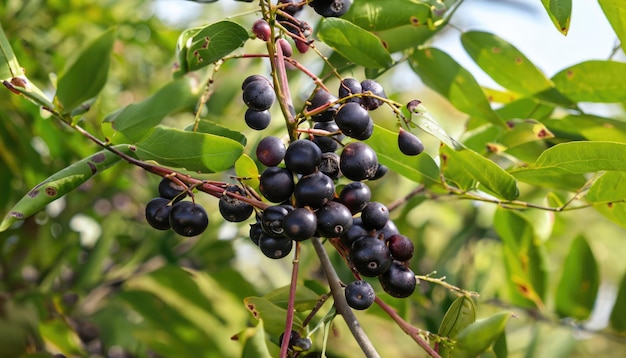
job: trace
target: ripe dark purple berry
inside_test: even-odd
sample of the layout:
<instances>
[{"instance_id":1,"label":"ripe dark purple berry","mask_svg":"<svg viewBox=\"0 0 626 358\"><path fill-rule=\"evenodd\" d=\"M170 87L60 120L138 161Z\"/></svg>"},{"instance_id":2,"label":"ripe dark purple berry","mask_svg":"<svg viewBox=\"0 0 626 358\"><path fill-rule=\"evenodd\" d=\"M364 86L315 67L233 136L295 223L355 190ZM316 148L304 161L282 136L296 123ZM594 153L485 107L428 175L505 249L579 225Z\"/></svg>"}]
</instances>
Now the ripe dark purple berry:
<instances>
[{"instance_id":1,"label":"ripe dark purple berry","mask_svg":"<svg viewBox=\"0 0 626 358\"><path fill-rule=\"evenodd\" d=\"M320 235L325 237L332 238L339 237L347 231L348 231L353 224L353 218L350 210L340 203L334 201L330 201L316 211L317 221L317 230Z\"/></svg>"},{"instance_id":2,"label":"ripe dark purple berry","mask_svg":"<svg viewBox=\"0 0 626 358\"><path fill-rule=\"evenodd\" d=\"M261 19L260 19L256 21L255 21L252 27L252 31L255 35L255 36L263 41L268 41L271 36L271 29L269 25L265 20Z\"/></svg>"},{"instance_id":3,"label":"ripe dark purple berry","mask_svg":"<svg viewBox=\"0 0 626 358\"><path fill-rule=\"evenodd\" d=\"M374 277L379 275L388 270L392 261L388 248L383 241L372 237L363 237L355 240L350 251L350 260L361 275L369 277Z\"/></svg>"},{"instance_id":4,"label":"ripe dark purple berry","mask_svg":"<svg viewBox=\"0 0 626 358\"><path fill-rule=\"evenodd\" d=\"M360 310L364 310L370 307L373 303L375 299L375 293L373 287L366 281L361 280L357 280L352 282L346 286L345 290L345 294L346 300L349 306L354 309Z\"/></svg>"},{"instance_id":5,"label":"ripe dark purple berry","mask_svg":"<svg viewBox=\"0 0 626 358\"><path fill-rule=\"evenodd\" d=\"M331 178L318 171L301 178L296 185L293 192L297 207L305 207L307 206L315 210L319 208L331 200L334 196L335 191L334 184Z\"/></svg>"},{"instance_id":6,"label":"ripe dark purple berry","mask_svg":"<svg viewBox=\"0 0 626 358\"><path fill-rule=\"evenodd\" d=\"M357 94L361 94L362 90L361 83L357 80L353 78L345 78L340 84L338 94L340 98L344 98L348 96ZM354 98L347 99L346 102L351 102L360 103L362 98L358 97L352 97Z\"/></svg>"},{"instance_id":7,"label":"ripe dark purple berry","mask_svg":"<svg viewBox=\"0 0 626 358\"><path fill-rule=\"evenodd\" d=\"M203 207L190 201L183 201L173 204L170 212L169 221L173 231L183 236L189 237L199 235L207 228L209 221L207 214Z\"/></svg>"},{"instance_id":8,"label":"ripe dark purple berry","mask_svg":"<svg viewBox=\"0 0 626 358\"><path fill-rule=\"evenodd\" d=\"M261 226L260 222L257 222L253 224L250 224L249 235L250 239L254 244L258 246L261 235L264 234Z\"/></svg>"},{"instance_id":9,"label":"ripe dark purple berry","mask_svg":"<svg viewBox=\"0 0 626 358\"><path fill-rule=\"evenodd\" d=\"M293 240L286 238L279 238L263 234L259 241L259 247L263 254L267 257L273 259L278 259L282 258L286 256L291 252L293 245Z\"/></svg>"},{"instance_id":10,"label":"ripe dark purple berry","mask_svg":"<svg viewBox=\"0 0 626 358\"><path fill-rule=\"evenodd\" d=\"M154 228L160 230L167 230L171 228L169 221L169 216L171 208L170 201L169 199L158 197L160 198L155 198L148 202L145 209L145 216L148 223Z\"/></svg>"},{"instance_id":11,"label":"ripe dark purple berry","mask_svg":"<svg viewBox=\"0 0 626 358\"><path fill-rule=\"evenodd\" d=\"M269 235L275 237L284 237L284 229L282 224L285 216L291 211L285 207L281 205L277 205L275 206L271 206L263 210L261 217L261 226L264 232Z\"/></svg>"},{"instance_id":12,"label":"ripe dark purple berry","mask_svg":"<svg viewBox=\"0 0 626 358\"><path fill-rule=\"evenodd\" d=\"M269 81L267 78L261 75L258 75L254 74L256 75L251 75L246 78L242 83L242 90L245 89L246 86L252 82L260 80L263 81Z\"/></svg>"},{"instance_id":13,"label":"ripe dark purple berry","mask_svg":"<svg viewBox=\"0 0 626 358\"><path fill-rule=\"evenodd\" d=\"M220 198L218 206L220 213L225 220L232 222L241 222L247 220L252 215L253 207L249 204L228 195L224 195ZM235 185L231 185L226 188L227 192L235 193L245 197L245 192L239 187Z\"/></svg>"},{"instance_id":14,"label":"ripe dark purple berry","mask_svg":"<svg viewBox=\"0 0 626 358\"><path fill-rule=\"evenodd\" d=\"M371 199L371 191L368 185L361 182L355 181L357 182L352 182L345 185L340 192L338 201L345 205L353 214L355 214L362 211L363 209Z\"/></svg>"},{"instance_id":15,"label":"ripe dark purple berry","mask_svg":"<svg viewBox=\"0 0 626 358\"><path fill-rule=\"evenodd\" d=\"M320 88L321 89L317 89L313 96L310 100L311 104L307 106L307 111L312 111L323 107L335 102L337 98L325 90ZM311 117L315 122L327 122L332 120L337 110L337 106L335 105L334 106L330 106L324 111Z\"/></svg>"},{"instance_id":16,"label":"ripe dark purple berry","mask_svg":"<svg viewBox=\"0 0 626 358\"><path fill-rule=\"evenodd\" d=\"M361 82L362 89L362 93L370 92L372 94L382 98L387 98L383 88L379 83L373 80L368 79ZM372 110L376 109L382 105L383 101L377 98L369 96L363 96L361 99L361 104L368 110Z\"/></svg>"},{"instance_id":17,"label":"ripe dark purple berry","mask_svg":"<svg viewBox=\"0 0 626 358\"><path fill-rule=\"evenodd\" d=\"M339 146L337 141L341 141L344 137L344 136L340 134L330 136L320 135L315 135L313 141L320 149L323 153L328 152L335 152ZM339 128L334 121L330 121L326 122L321 122L315 123L313 128L319 130L323 130L332 133L339 132Z\"/></svg>"},{"instance_id":18,"label":"ripe dark purple berry","mask_svg":"<svg viewBox=\"0 0 626 358\"><path fill-rule=\"evenodd\" d=\"M258 130L262 130L268 127L271 121L271 115L269 111L265 110L259 111L248 108L245 113L244 118L245 122L251 129Z\"/></svg>"},{"instance_id":19,"label":"ripe dark purple berry","mask_svg":"<svg viewBox=\"0 0 626 358\"><path fill-rule=\"evenodd\" d=\"M397 261L394 261L390 266L388 270L378 277L383 290L393 297L402 298L410 296L415 290L417 281L414 272Z\"/></svg>"},{"instance_id":20,"label":"ripe dark purple berry","mask_svg":"<svg viewBox=\"0 0 626 358\"><path fill-rule=\"evenodd\" d=\"M360 217L355 217L357 218L353 218L353 224L340 238L342 243L346 248L350 249L355 241L363 237L371 236L370 231L363 227L362 222Z\"/></svg>"},{"instance_id":21,"label":"ripe dark purple berry","mask_svg":"<svg viewBox=\"0 0 626 358\"><path fill-rule=\"evenodd\" d=\"M369 202L363 209L361 213L361 217L363 224L364 228L377 230L383 228L387 222L389 218L389 211L385 205L379 202Z\"/></svg>"},{"instance_id":22,"label":"ripe dark purple berry","mask_svg":"<svg viewBox=\"0 0 626 358\"><path fill-rule=\"evenodd\" d=\"M169 178L163 177L160 182L158 188L159 196L166 199L178 201L182 200L186 195L186 188L176 183Z\"/></svg>"},{"instance_id":23,"label":"ripe dark purple berry","mask_svg":"<svg viewBox=\"0 0 626 358\"><path fill-rule=\"evenodd\" d=\"M424 146L421 140L416 136L411 133L404 130L404 129L400 128L398 135L398 146L401 152L406 155L410 156L414 156L419 154L423 152Z\"/></svg>"},{"instance_id":24,"label":"ripe dark purple berry","mask_svg":"<svg viewBox=\"0 0 626 358\"><path fill-rule=\"evenodd\" d=\"M272 86L268 79L262 78L264 79L251 80L243 89L243 102L251 109L258 111L263 111L269 109L274 102L276 97Z\"/></svg>"},{"instance_id":25,"label":"ripe dark purple berry","mask_svg":"<svg viewBox=\"0 0 626 358\"><path fill-rule=\"evenodd\" d=\"M313 173L317 168L321 161L322 152L318 146L310 140L300 139L291 143L286 150L285 158L284 159L286 167L294 173L305 175Z\"/></svg>"},{"instance_id":26,"label":"ripe dark purple berry","mask_svg":"<svg viewBox=\"0 0 626 358\"><path fill-rule=\"evenodd\" d=\"M288 41L282 38L281 38L276 41L277 46L280 46L281 51L282 50L284 58L285 57L292 57L293 53L293 49Z\"/></svg>"},{"instance_id":27,"label":"ripe dark purple berry","mask_svg":"<svg viewBox=\"0 0 626 358\"><path fill-rule=\"evenodd\" d=\"M373 149L366 144L361 142L351 142L344 147L340 157L340 169L344 176L349 179L355 181L359 181L367 179L371 177L375 174L378 167L378 159L376 154Z\"/></svg>"},{"instance_id":28,"label":"ripe dark purple berry","mask_svg":"<svg viewBox=\"0 0 626 358\"><path fill-rule=\"evenodd\" d=\"M278 165L283 159L286 153L286 149L281 139L273 136L269 136L262 139L258 144L256 148L256 154L257 158L262 164L266 166L271 167Z\"/></svg>"},{"instance_id":29,"label":"ripe dark purple berry","mask_svg":"<svg viewBox=\"0 0 626 358\"><path fill-rule=\"evenodd\" d=\"M285 216L282 222L282 226L284 230L284 235L289 238L296 241L302 241L310 238L315 234L317 227L317 219L315 214L310 210L306 208L296 208Z\"/></svg>"},{"instance_id":30,"label":"ripe dark purple berry","mask_svg":"<svg viewBox=\"0 0 626 358\"><path fill-rule=\"evenodd\" d=\"M259 190L264 197L271 202L278 203L282 202L290 198L294 188L293 174L288 169L277 167L269 167L264 170L260 176L259 181Z\"/></svg>"},{"instance_id":31,"label":"ripe dark purple berry","mask_svg":"<svg viewBox=\"0 0 626 358\"><path fill-rule=\"evenodd\" d=\"M367 110L357 103L353 102L349 102L341 106L337 112L334 118L337 125L345 135L354 138L359 137L363 140L371 136L371 131L368 127L374 124L370 124L372 121Z\"/></svg>"},{"instance_id":32,"label":"ripe dark purple berry","mask_svg":"<svg viewBox=\"0 0 626 358\"><path fill-rule=\"evenodd\" d=\"M411 259L414 253L414 245L412 241L407 237L401 234L397 234L389 237L387 241L390 253L395 260L402 261L407 261Z\"/></svg>"},{"instance_id":33,"label":"ripe dark purple berry","mask_svg":"<svg viewBox=\"0 0 626 358\"><path fill-rule=\"evenodd\" d=\"M379 163L377 169L375 173L372 177L369 178L369 180L377 180L383 177L388 171L388 167L387 167L384 165Z\"/></svg>"},{"instance_id":34,"label":"ripe dark purple berry","mask_svg":"<svg viewBox=\"0 0 626 358\"><path fill-rule=\"evenodd\" d=\"M318 14L324 17L339 17L345 14L349 9L351 5L350 0L314 0L308 4L310 4Z\"/></svg>"}]
</instances>

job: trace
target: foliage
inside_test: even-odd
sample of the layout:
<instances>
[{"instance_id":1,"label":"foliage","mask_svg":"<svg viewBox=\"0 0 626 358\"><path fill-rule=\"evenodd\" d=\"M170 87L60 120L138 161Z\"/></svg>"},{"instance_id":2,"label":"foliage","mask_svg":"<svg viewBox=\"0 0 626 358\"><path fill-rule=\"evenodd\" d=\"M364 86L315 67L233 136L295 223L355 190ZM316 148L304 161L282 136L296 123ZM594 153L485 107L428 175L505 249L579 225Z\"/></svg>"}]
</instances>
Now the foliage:
<instances>
[{"instance_id":1,"label":"foliage","mask_svg":"<svg viewBox=\"0 0 626 358\"><path fill-rule=\"evenodd\" d=\"M450 21L463 15L463 0L356 0L342 18L322 18L305 5L304 18L315 29L313 35L291 33L277 18L287 15L274 1L199 3L194 23L167 24L154 15L154 3L145 1L11 1L0 2L0 75L6 89L0 97L0 185L4 190L0 200L0 357L87 356L271 357L280 355L279 336L288 326L314 341L311 356L349 357L371 345L382 356L546 356L609 355L625 348L626 275L622 240L626 237L626 83L626 63L611 58L568 65L551 77L501 34L457 29ZM293 259L269 260L248 240L251 220L238 224L223 221L217 209L225 182L258 189L262 168L253 150L264 135L294 138L312 127L307 102L316 88L337 88L344 77L373 78L385 85L388 98L372 115L376 123L372 136L365 141L390 170L382 181L369 181L374 200L386 203L397 226L416 246L410 266L420 280L417 291L407 299L392 298L372 279L378 303L357 315L358 325L338 293L354 278L338 240L298 242ZM155 196L160 177L173 174L195 188L195 200L208 208L210 223L206 233L190 239L150 228L144 220L145 203ZM260 133L245 127L240 84L249 74L270 75L280 103L272 108L271 126ZM469 56L500 88L484 87L473 72L437 46L438 33L454 30ZM624 52L626 7L622 0L598 1ZM548 17L563 36L570 30L572 0L541 0ZM400 127L422 138L428 150L417 156L404 156L396 144ZM390 84L400 71L412 71L432 92L399 92ZM248 30L261 17L271 25L272 37L266 44ZM277 37L307 48L305 53L282 57ZM620 113L609 117L586 109L588 104L618 104ZM463 118L461 125L439 119L449 114ZM269 203L250 198L259 211ZM577 339L576 331L586 331L590 339ZM304 352L291 351L292 356L309 356Z\"/></svg>"}]
</instances>

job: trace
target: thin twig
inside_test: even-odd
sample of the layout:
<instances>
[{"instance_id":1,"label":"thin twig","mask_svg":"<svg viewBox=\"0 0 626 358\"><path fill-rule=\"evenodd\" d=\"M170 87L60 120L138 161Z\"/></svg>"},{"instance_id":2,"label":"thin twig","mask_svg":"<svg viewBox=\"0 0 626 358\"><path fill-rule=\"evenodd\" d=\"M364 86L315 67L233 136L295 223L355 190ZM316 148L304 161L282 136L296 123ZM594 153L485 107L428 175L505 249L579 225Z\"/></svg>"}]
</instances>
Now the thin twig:
<instances>
[{"instance_id":1,"label":"thin twig","mask_svg":"<svg viewBox=\"0 0 626 358\"><path fill-rule=\"evenodd\" d=\"M295 309L295 299L300 256L301 246L300 242L295 242L295 252L293 261L292 272L286 318L285 323L285 329L281 345L280 356L282 358L286 358L287 356L289 344L293 324Z\"/></svg>"}]
</instances>

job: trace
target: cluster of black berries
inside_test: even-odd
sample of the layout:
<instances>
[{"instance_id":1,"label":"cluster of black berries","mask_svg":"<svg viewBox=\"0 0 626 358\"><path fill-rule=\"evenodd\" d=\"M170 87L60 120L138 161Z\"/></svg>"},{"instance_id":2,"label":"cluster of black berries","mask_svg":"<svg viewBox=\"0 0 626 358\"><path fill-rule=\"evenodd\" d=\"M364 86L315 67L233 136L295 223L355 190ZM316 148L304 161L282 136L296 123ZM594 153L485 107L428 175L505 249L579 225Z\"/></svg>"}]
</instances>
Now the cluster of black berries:
<instances>
[{"instance_id":1,"label":"cluster of black berries","mask_svg":"<svg viewBox=\"0 0 626 358\"><path fill-rule=\"evenodd\" d=\"M145 214L147 222L154 228L160 230L167 230L171 228L173 231L180 235L189 237L199 235L207 228L209 221L206 211L202 206L192 201L185 201L181 200L187 195L187 188L180 185L165 177L161 181L158 187L159 197L153 199L146 204Z\"/></svg>"},{"instance_id":2,"label":"cluster of black berries","mask_svg":"<svg viewBox=\"0 0 626 358\"><path fill-rule=\"evenodd\" d=\"M267 128L271 120L271 116L269 109L275 101L276 97L273 87L268 79L260 75L253 75L246 78L242 84L243 96L243 100L248 108L245 113L245 122L251 129L260 130Z\"/></svg>"}]
</instances>

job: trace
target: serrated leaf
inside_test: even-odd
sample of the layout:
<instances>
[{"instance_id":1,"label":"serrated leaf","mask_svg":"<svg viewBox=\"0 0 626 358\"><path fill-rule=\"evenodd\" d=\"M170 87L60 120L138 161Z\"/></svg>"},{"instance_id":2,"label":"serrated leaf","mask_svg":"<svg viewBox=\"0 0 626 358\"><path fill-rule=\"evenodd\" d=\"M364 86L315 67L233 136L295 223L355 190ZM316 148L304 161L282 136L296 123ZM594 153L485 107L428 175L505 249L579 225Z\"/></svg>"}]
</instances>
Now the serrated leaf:
<instances>
[{"instance_id":1,"label":"serrated leaf","mask_svg":"<svg viewBox=\"0 0 626 358\"><path fill-rule=\"evenodd\" d=\"M179 60L179 68L175 74L176 77L199 69L209 65L221 59L242 46L249 37L248 33L242 26L230 21L220 21L207 26L189 29L184 31L179 37L177 45L177 57Z\"/></svg>"},{"instance_id":2,"label":"serrated leaf","mask_svg":"<svg viewBox=\"0 0 626 358\"><path fill-rule=\"evenodd\" d=\"M239 158L235 163L235 171L238 177L243 178L242 182L256 190L259 186L259 171L257 166L253 159L244 153Z\"/></svg>"},{"instance_id":3,"label":"serrated leaf","mask_svg":"<svg viewBox=\"0 0 626 358\"><path fill-rule=\"evenodd\" d=\"M139 142L137 143L135 153L137 157L143 160L153 160L163 165L179 168L184 168L191 171L208 172L219 172L232 167L243 152L243 145L229 138L198 132L189 132L162 126L157 126Z\"/></svg>"},{"instance_id":4,"label":"serrated leaf","mask_svg":"<svg viewBox=\"0 0 626 358\"><path fill-rule=\"evenodd\" d=\"M407 25L415 27L428 26L428 21L431 17L431 13L430 6L426 3L409 0L385 0L383 3L379 0L361 0L353 3L350 9L342 18L353 23L362 28L371 31L380 31Z\"/></svg>"},{"instance_id":5,"label":"serrated leaf","mask_svg":"<svg viewBox=\"0 0 626 358\"><path fill-rule=\"evenodd\" d=\"M620 41L621 46L623 51L626 52L626 4L621 0L598 0L599 3L604 13Z\"/></svg>"},{"instance_id":6,"label":"serrated leaf","mask_svg":"<svg viewBox=\"0 0 626 358\"><path fill-rule=\"evenodd\" d=\"M240 132L232 130L226 127L220 125L212 121L205 119L201 119L198 123L198 125L195 131L203 133L218 135L218 136L230 138L241 143L241 144L245 146L247 142L246 137ZM194 131L194 124L190 124L189 126L185 127L184 131Z\"/></svg>"},{"instance_id":7,"label":"serrated leaf","mask_svg":"<svg viewBox=\"0 0 626 358\"><path fill-rule=\"evenodd\" d=\"M42 209L53 201L60 198L69 192L75 189L92 177L120 161L120 157L107 150L103 150L65 168L49 177L29 191L9 212L0 224L0 232L8 229L16 220L23 220ZM123 146L114 147L125 153L129 153L128 149Z\"/></svg>"},{"instance_id":8,"label":"serrated leaf","mask_svg":"<svg viewBox=\"0 0 626 358\"><path fill-rule=\"evenodd\" d=\"M520 51L512 45L501 38L490 33L478 31L470 31L462 34L461 38L463 46L467 52L472 58L492 79L505 88L524 95L531 95L550 88L552 84L538 68Z\"/></svg>"},{"instance_id":9,"label":"serrated leaf","mask_svg":"<svg viewBox=\"0 0 626 358\"><path fill-rule=\"evenodd\" d=\"M511 313L507 312L500 312L490 317L479 320L463 329L458 335L456 340L457 344L456 349L452 351L452 357L475 357L489 348L499 337L503 333Z\"/></svg>"},{"instance_id":10,"label":"serrated leaf","mask_svg":"<svg viewBox=\"0 0 626 358\"><path fill-rule=\"evenodd\" d=\"M103 121L111 123L114 130L119 132L126 138L120 139L124 141L128 140L134 143L140 140L169 114L195 104L198 98L199 94L193 86L190 78L180 78L169 83L160 89L154 94L140 102L131 104L119 111L109 114ZM115 142L120 142L114 135L109 139Z\"/></svg>"},{"instance_id":11,"label":"serrated leaf","mask_svg":"<svg viewBox=\"0 0 626 358\"><path fill-rule=\"evenodd\" d=\"M579 63L563 70L556 74L552 79L557 90L562 94L573 101L580 102L622 103L626 97L626 83L621 79L626 78L626 63L613 61L592 60Z\"/></svg>"},{"instance_id":12,"label":"serrated leaf","mask_svg":"<svg viewBox=\"0 0 626 358\"><path fill-rule=\"evenodd\" d=\"M510 174L493 162L470 149L466 148L455 150L443 145L440 150L442 172L446 178L458 184L464 190L480 189L485 190L503 199L510 200L517 198L519 192L515 178Z\"/></svg>"},{"instance_id":13,"label":"serrated leaf","mask_svg":"<svg viewBox=\"0 0 626 358\"><path fill-rule=\"evenodd\" d=\"M398 134L376 125L375 126L373 133L369 139L365 141L377 154L380 163L385 165L399 174L418 183L423 183L426 185L434 185L439 183L439 169L432 158L425 153L415 156L407 156L402 153L398 147L397 142L397 138Z\"/></svg>"},{"instance_id":14,"label":"serrated leaf","mask_svg":"<svg viewBox=\"0 0 626 358\"><path fill-rule=\"evenodd\" d=\"M616 120L592 115L580 114L582 115L570 115L557 119L551 119L543 121L544 124L554 131L557 131L564 136L567 135L573 136L577 135L581 136L585 139L593 141L612 141L626 143L626 122Z\"/></svg>"},{"instance_id":15,"label":"serrated leaf","mask_svg":"<svg viewBox=\"0 0 626 358\"><path fill-rule=\"evenodd\" d=\"M392 64L392 59L388 52L384 47L379 38L367 31L346 20L338 18L324 18L318 27L318 38L347 59L361 66L373 68L386 68Z\"/></svg>"},{"instance_id":16,"label":"serrated leaf","mask_svg":"<svg viewBox=\"0 0 626 358\"><path fill-rule=\"evenodd\" d=\"M70 112L84 102L96 96L104 86L107 80L110 62L110 56L116 37L116 29L109 29L86 46L75 59L74 61L67 66L60 76L57 85L56 97L62 107L64 112Z\"/></svg>"},{"instance_id":17,"label":"serrated leaf","mask_svg":"<svg viewBox=\"0 0 626 358\"><path fill-rule=\"evenodd\" d=\"M569 29L571 17L572 4L572 0L541 0L542 3L550 18L558 31L565 35L567 35Z\"/></svg>"},{"instance_id":18,"label":"serrated leaf","mask_svg":"<svg viewBox=\"0 0 626 358\"><path fill-rule=\"evenodd\" d=\"M458 109L484 121L500 126L506 125L493 110L490 104L480 86L471 73L464 68L445 52L435 48L427 48L414 51L409 58L409 63L414 72L418 74L424 83L446 98Z\"/></svg>"},{"instance_id":19,"label":"serrated leaf","mask_svg":"<svg viewBox=\"0 0 626 358\"><path fill-rule=\"evenodd\" d=\"M476 317L475 306L471 297L470 297L464 295L459 297L451 304L443 318L438 331L438 336L453 338L462 330L466 327L475 322Z\"/></svg>"},{"instance_id":20,"label":"serrated leaf","mask_svg":"<svg viewBox=\"0 0 626 358\"><path fill-rule=\"evenodd\" d=\"M620 332L625 332L626 330L626 275L624 275L621 280L619 286L616 300L612 309L609 322L612 328Z\"/></svg>"},{"instance_id":21,"label":"serrated leaf","mask_svg":"<svg viewBox=\"0 0 626 358\"><path fill-rule=\"evenodd\" d=\"M557 287L556 298L556 312L562 317L570 317L579 320L587 319L590 315L598 292L600 276L598 266L595 258L586 240L583 236L577 236L572 243L568 254L563 265L563 272Z\"/></svg>"}]
</instances>

